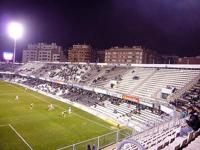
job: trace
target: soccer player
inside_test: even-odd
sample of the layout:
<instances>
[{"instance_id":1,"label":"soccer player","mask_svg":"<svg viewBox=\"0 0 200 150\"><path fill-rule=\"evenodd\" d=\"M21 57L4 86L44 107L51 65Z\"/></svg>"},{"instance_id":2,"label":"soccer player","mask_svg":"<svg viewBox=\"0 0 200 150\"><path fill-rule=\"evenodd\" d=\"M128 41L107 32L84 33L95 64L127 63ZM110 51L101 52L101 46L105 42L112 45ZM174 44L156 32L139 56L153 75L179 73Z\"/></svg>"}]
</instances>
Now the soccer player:
<instances>
[{"instance_id":1,"label":"soccer player","mask_svg":"<svg viewBox=\"0 0 200 150\"><path fill-rule=\"evenodd\" d=\"M28 89L29 88L25 88L25 93Z\"/></svg>"},{"instance_id":2,"label":"soccer player","mask_svg":"<svg viewBox=\"0 0 200 150\"><path fill-rule=\"evenodd\" d=\"M54 104L50 104L49 106L48 104L48 111L53 110L55 109L53 105Z\"/></svg>"},{"instance_id":3,"label":"soccer player","mask_svg":"<svg viewBox=\"0 0 200 150\"><path fill-rule=\"evenodd\" d=\"M30 105L30 110L32 110L34 105L32 102Z\"/></svg>"},{"instance_id":4,"label":"soccer player","mask_svg":"<svg viewBox=\"0 0 200 150\"><path fill-rule=\"evenodd\" d=\"M69 107L68 112L70 115L71 113L71 107Z\"/></svg>"},{"instance_id":5,"label":"soccer player","mask_svg":"<svg viewBox=\"0 0 200 150\"><path fill-rule=\"evenodd\" d=\"M66 111L63 111L62 113L62 117L65 117L66 115Z\"/></svg>"},{"instance_id":6,"label":"soccer player","mask_svg":"<svg viewBox=\"0 0 200 150\"><path fill-rule=\"evenodd\" d=\"M16 94L15 100L18 101L19 100L19 96L17 95Z\"/></svg>"}]
</instances>

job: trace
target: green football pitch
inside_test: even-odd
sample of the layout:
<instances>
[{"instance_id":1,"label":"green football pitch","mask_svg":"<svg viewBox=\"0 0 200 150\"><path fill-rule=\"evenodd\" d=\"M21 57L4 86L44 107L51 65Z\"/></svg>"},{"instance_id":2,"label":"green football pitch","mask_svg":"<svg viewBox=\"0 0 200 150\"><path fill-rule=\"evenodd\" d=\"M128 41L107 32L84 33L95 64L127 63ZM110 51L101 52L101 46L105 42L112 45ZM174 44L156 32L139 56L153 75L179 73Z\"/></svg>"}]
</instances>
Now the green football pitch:
<instances>
[{"instance_id":1,"label":"green football pitch","mask_svg":"<svg viewBox=\"0 0 200 150\"><path fill-rule=\"evenodd\" d=\"M61 112L64 110L68 109L69 105L66 104L51 98L30 90L25 91L23 87L16 85L0 81L0 150L21 150L25 149L44 150L55 149L93 138L99 136L119 130L114 126L86 112L71 106L72 110L72 114L66 114L66 117L62 117ZM51 102L55 106L55 110L48 111L48 106ZM29 107L32 102L34 105L32 111ZM20 96L19 97L19 101L15 100L16 95ZM80 147L79 150L87 148ZM110 137L110 140L114 139L114 137Z\"/></svg>"}]
</instances>

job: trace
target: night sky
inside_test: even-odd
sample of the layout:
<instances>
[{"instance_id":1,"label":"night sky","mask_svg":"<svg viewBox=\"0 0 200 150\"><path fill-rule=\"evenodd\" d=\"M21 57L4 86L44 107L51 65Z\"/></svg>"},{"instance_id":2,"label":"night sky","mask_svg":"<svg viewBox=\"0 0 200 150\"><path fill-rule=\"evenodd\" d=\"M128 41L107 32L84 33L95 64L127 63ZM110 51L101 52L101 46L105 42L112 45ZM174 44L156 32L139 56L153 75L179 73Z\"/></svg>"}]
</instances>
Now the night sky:
<instances>
[{"instance_id":1,"label":"night sky","mask_svg":"<svg viewBox=\"0 0 200 150\"><path fill-rule=\"evenodd\" d=\"M67 48L71 46L72 44L83 43L91 44L95 49L104 49L113 46L125 46L142 45L148 48L150 48L162 54L185 56L191 56L200 55L200 0L48 0L0 0L0 50L11 50L13 42L8 36L6 32L6 26L10 20L18 20L24 24L26 29L24 37L18 41L18 53L29 43L42 42L55 42Z\"/></svg>"}]
</instances>

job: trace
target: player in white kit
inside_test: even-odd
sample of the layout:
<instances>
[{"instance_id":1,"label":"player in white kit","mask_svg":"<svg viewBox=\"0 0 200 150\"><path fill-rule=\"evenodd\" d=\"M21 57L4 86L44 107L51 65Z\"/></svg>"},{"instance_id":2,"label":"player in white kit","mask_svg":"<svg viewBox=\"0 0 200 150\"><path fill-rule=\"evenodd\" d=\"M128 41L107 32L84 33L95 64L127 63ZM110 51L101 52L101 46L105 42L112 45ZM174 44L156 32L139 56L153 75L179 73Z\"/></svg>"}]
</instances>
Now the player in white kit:
<instances>
[{"instance_id":1,"label":"player in white kit","mask_svg":"<svg viewBox=\"0 0 200 150\"><path fill-rule=\"evenodd\" d=\"M16 94L15 100L18 101L19 100L19 96L17 95Z\"/></svg>"},{"instance_id":2,"label":"player in white kit","mask_svg":"<svg viewBox=\"0 0 200 150\"><path fill-rule=\"evenodd\" d=\"M71 107L69 107L68 112L70 115L71 113Z\"/></svg>"}]
</instances>

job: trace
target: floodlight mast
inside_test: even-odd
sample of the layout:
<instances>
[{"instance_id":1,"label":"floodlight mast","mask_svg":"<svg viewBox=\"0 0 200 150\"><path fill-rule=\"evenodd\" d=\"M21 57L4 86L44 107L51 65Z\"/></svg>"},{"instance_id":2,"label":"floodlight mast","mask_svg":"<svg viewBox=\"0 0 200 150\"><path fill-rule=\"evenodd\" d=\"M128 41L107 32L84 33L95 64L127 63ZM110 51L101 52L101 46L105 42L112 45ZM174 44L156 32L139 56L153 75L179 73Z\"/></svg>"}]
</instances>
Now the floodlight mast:
<instances>
[{"instance_id":1,"label":"floodlight mast","mask_svg":"<svg viewBox=\"0 0 200 150\"><path fill-rule=\"evenodd\" d=\"M13 53L13 63L17 62L16 61L16 38L14 38L14 42Z\"/></svg>"},{"instance_id":2,"label":"floodlight mast","mask_svg":"<svg viewBox=\"0 0 200 150\"><path fill-rule=\"evenodd\" d=\"M17 62L16 61L16 47L17 39L21 38L23 33L23 27L20 23L14 22L13 22L9 24L8 29L8 30L10 37L14 39L13 55L13 63Z\"/></svg>"}]
</instances>

